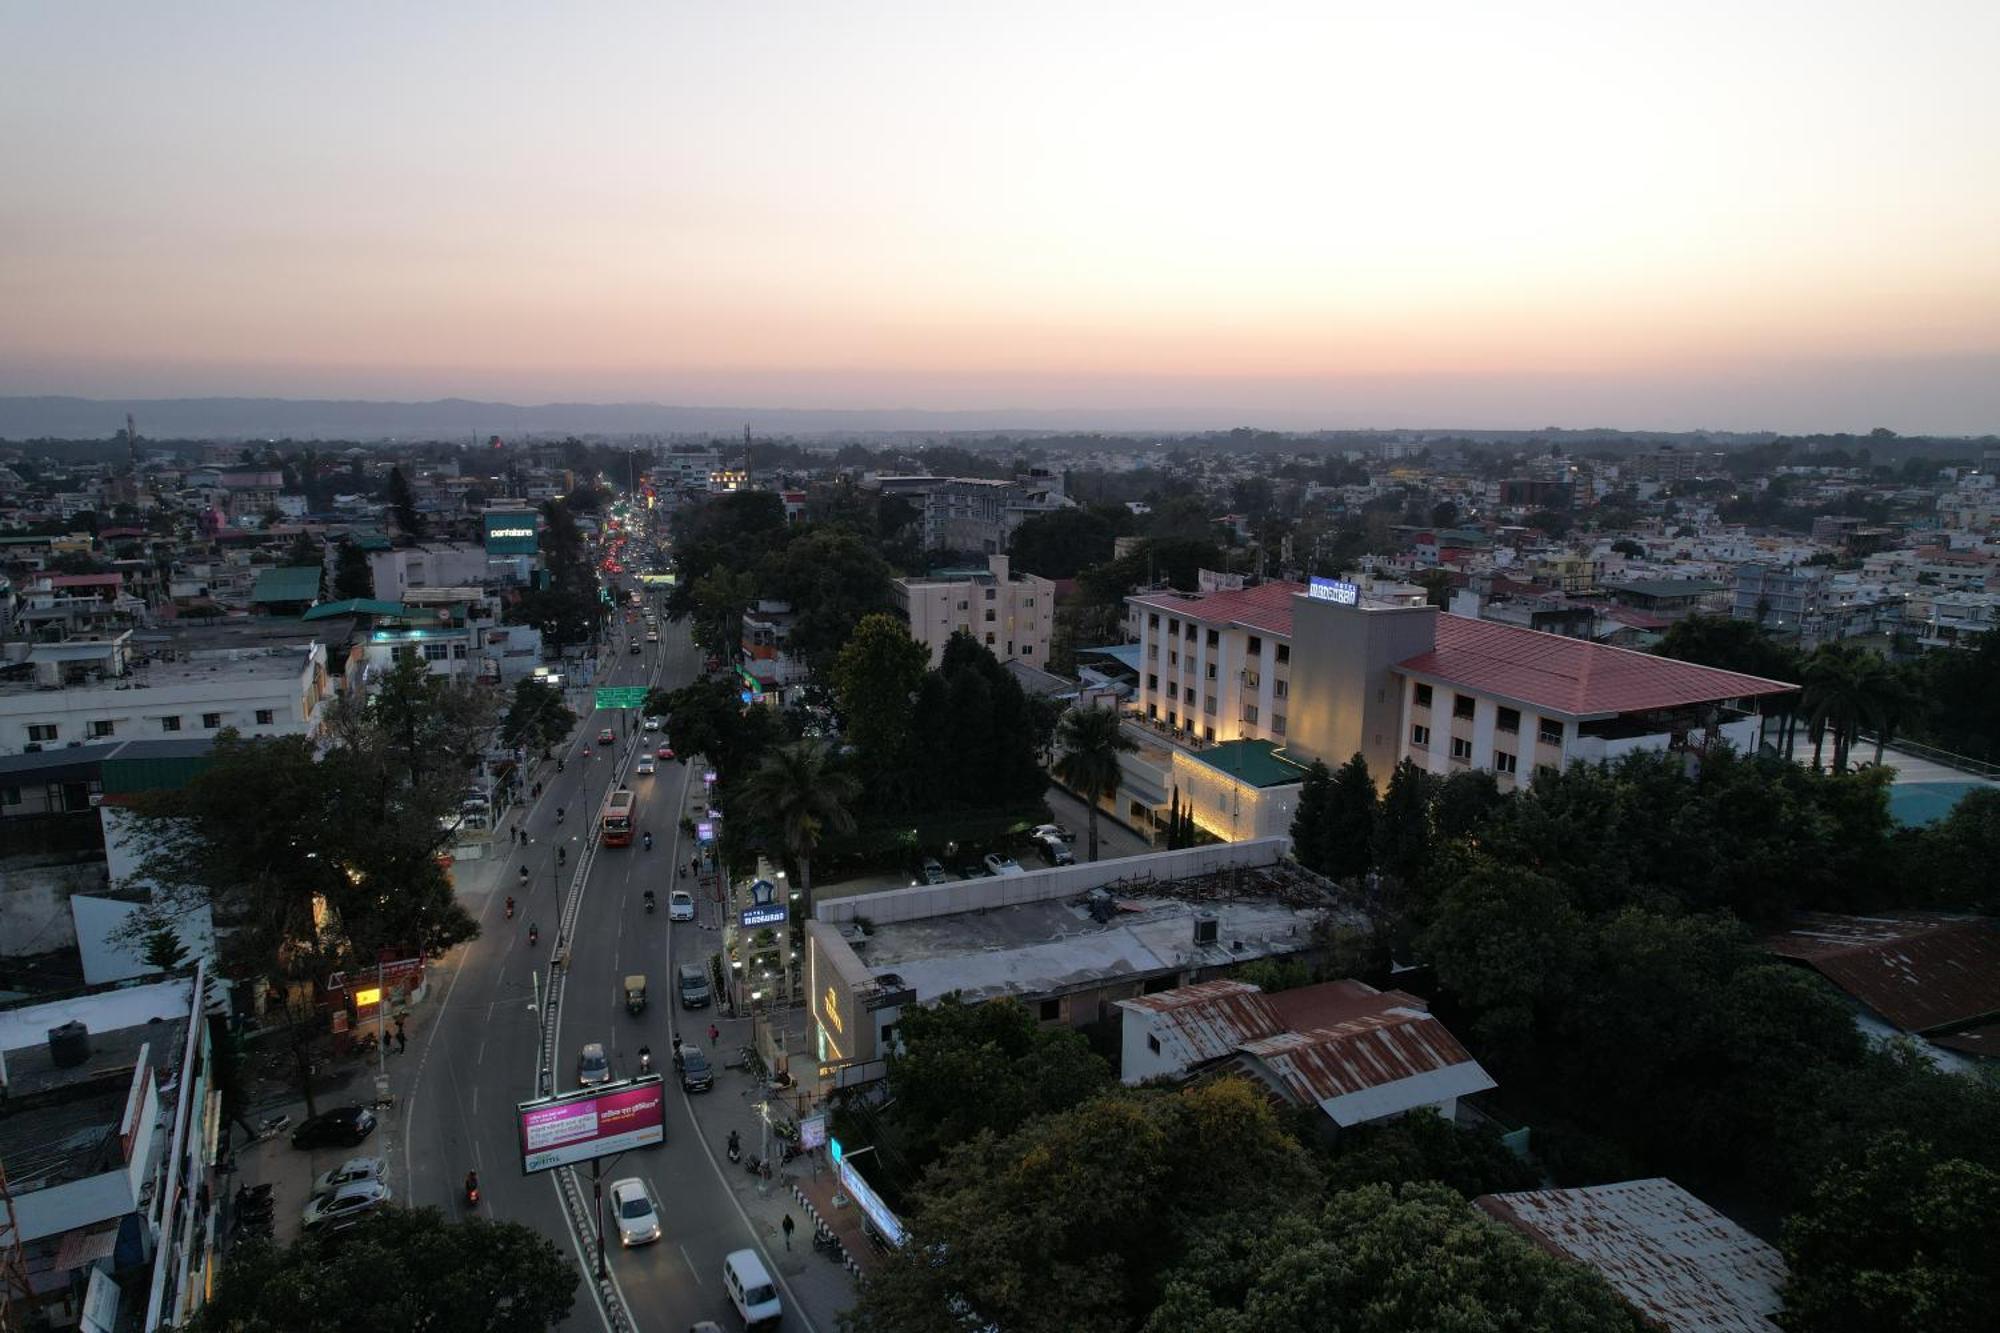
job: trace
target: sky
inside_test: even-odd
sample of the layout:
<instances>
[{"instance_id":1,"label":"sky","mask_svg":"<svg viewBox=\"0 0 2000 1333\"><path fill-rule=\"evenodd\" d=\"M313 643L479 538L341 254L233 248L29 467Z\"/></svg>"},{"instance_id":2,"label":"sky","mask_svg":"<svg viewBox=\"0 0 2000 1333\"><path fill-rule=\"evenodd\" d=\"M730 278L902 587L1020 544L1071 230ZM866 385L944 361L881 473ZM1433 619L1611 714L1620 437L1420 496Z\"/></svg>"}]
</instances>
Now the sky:
<instances>
[{"instance_id":1,"label":"sky","mask_svg":"<svg viewBox=\"0 0 2000 1333\"><path fill-rule=\"evenodd\" d=\"M21 3L0 6L0 394L504 399L802 407L1213 412L1216 424L2000 431L2000 3L1605 3L928 0L648 0L631 3Z\"/></svg>"}]
</instances>

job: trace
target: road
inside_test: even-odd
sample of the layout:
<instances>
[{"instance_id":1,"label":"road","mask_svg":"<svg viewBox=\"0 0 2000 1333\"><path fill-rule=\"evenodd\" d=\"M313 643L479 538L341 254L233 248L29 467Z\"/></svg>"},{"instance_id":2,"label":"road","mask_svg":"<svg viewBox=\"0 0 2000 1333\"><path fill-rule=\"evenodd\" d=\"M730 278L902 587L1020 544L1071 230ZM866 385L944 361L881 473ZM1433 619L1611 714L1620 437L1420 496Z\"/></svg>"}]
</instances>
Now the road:
<instances>
[{"instance_id":1,"label":"road","mask_svg":"<svg viewBox=\"0 0 2000 1333\"><path fill-rule=\"evenodd\" d=\"M637 744L658 744L659 736L638 733L635 714L587 713L558 773L527 815L530 846L512 851L530 869L529 889L520 891L516 874L476 877L493 885L482 902L466 897L483 933L455 957L406 1105L404 1200L461 1212L460 1183L467 1168L480 1171L483 1213L532 1225L590 1264L593 1240L572 1230L552 1173L521 1175L514 1105L536 1092L537 977L546 985L558 915L556 847L567 849L560 880L566 889L615 773L627 772ZM586 1041L604 1042L617 1078L637 1072L639 1046L650 1045L656 1067L667 1076L667 1142L604 1163L605 1209L611 1180L637 1174L648 1181L661 1204L665 1235L656 1245L621 1251L612 1228L607 1257L611 1274L639 1329L682 1329L703 1318L736 1323L720 1282L723 1255L758 1243L716 1163L694 1132L689 1104L673 1074L670 1054L677 1013L672 978L676 961L697 961L713 948L716 934L668 922L666 904L676 865L689 859L679 828L683 795L692 779L684 763L661 761L656 775L627 778L638 799L638 826L653 831L655 847L602 848L592 863L572 938L554 1074L556 1089L574 1088L577 1054ZM637 656L617 652L597 684L684 684L697 674L698 658L684 627L662 625L661 644ZM629 972L649 977L651 1003L639 1018L626 1012L622 979ZM568 1328L585 1329L601 1325L594 1286L586 1278ZM615 753L607 755L595 739L604 725L620 733ZM787 1298L784 1329L812 1327ZM708 1011L689 1016L688 1039L706 1031ZM654 887L660 907L648 917L640 895ZM517 916L506 920L503 900L510 891L517 898ZM527 946L529 922L540 925L540 946Z\"/></svg>"}]
</instances>

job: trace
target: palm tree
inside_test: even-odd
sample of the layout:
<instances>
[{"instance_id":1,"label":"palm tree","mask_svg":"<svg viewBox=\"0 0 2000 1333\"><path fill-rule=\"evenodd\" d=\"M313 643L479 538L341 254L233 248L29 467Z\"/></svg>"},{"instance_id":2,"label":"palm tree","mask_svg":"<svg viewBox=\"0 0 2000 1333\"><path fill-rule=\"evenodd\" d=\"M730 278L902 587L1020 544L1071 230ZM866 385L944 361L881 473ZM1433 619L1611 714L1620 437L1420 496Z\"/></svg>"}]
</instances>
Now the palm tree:
<instances>
[{"instance_id":1,"label":"palm tree","mask_svg":"<svg viewBox=\"0 0 2000 1333\"><path fill-rule=\"evenodd\" d=\"M1822 741L1830 731L1833 742L1833 772L1845 773L1852 745L1864 725L1874 725L1879 733L1896 725L1904 708L1898 681L1879 656L1866 650L1842 645L1825 645L1813 654L1805 669L1802 701L1814 738L1814 768L1819 770ZM1878 741L1877 762L1882 746Z\"/></svg>"},{"instance_id":2,"label":"palm tree","mask_svg":"<svg viewBox=\"0 0 2000 1333\"><path fill-rule=\"evenodd\" d=\"M775 834L798 867L804 916L812 912L811 860L827 834L846 835L856 827L851 805L860 796L860 785L852 775L834 766L832 752L823 740L806 739L773 748L747 781L742 794L746 813L753 822Z\"/></svg>"},{"instance_id":3,"label":"palm tree","mask_svg":"<svg viewBox=\"0 0 2000 1333\"><path fill-rule=\"evenodd\" d=\"M1056 777L1083 799L1087 807L1088 849L1091 862L1098 859L1098 818L1100 801L1117 793L1121 777L1119 754L1135 751L1139 746L1122 732L1119 716L1113 709L1079 708L1066 712L1058 729L1058 742L1062 749L1054 767Z\"/></svg>"}]
</instances>

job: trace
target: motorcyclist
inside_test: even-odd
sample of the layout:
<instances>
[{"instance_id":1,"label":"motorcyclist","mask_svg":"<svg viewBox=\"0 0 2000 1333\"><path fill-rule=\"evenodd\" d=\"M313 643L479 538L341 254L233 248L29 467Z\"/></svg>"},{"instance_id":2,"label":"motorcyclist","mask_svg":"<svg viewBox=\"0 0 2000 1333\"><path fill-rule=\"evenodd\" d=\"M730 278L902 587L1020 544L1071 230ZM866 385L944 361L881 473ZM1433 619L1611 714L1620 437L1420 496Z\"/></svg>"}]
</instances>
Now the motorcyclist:
<instances>
[{"instance_id":1,"label":"motorcyclist","mask_svg":"<svg viewBox=\"0 0 2000 1333\"><path fill-rule=\"evenodd\" d=\"M639 1048L640 1070L642 1074L649 1073L651 1069L651 1058L649 1046L643 1045Z\"/></svg>"},{"instance_id":2,"label":"motorcyclist","mask_svg":"<svg viewBox=\"0 0 2000 1333\"><path fill-rule=\"evenodd\" d=\"M651 888L644 890L643 899L645 908L649 913L655 909L656 901L655 893Z\"/></svg>"},{"instance_id":3,"label":"motorcyclist","mask_svg":"<svg viewBox=\"0 0 2000 1333\"><path fill-rule=\"evenodd\" d=\"M644 849L650 851L653 844L653 836L649 830L643 833L642 838Z\"/></svg>"},{"instance_id":4,"label":"motorcyclist","mask_svg":"<svg viewBox=\"0 0 2000 1333\"><path fill-rule=\"evenodd\" d=\"M528 929L528 941L531 946L538 942L538 924L531 922Z\"/></svg>"},{"instance_id":5,"label":"motorcyclist","mask_svg":"<svg viewBox=\"0 0 2000 1333\"><path fill-rule=\"evenodd\" d=\"M741 1151L739 1134L733 1128L728 1135L727 1144L727 1153L729 1160L733 1163L739 1160Z\"/></svg>"},{"instance_id":6,"label":"motorcyclist","mask_svg":"<svg viewBox=\"0 0 2000 1333\"><path fill-rule=\"evenodd\" d=\"M566 864L566 848L558 845L557 850L558 865Z\"/></svg>"},{"instance_id":7,"label":"motorcyclist","mask_svg":"<svg viewBox=\"0 0 2000 1333\"><path fill-rule=\"evenodd\" d=\"M519 868L519 879L524 886L528 881L530 874L528 867L524 864Z\"/></svg>"},{"instance_id":8,"label":"motorcyclist","mask_svg":"<svg viewBox=\"0 0 2000 1333\"><path fill-rule=\"evenodd\" d=\"M507 919L511 920L515 912L515 899L511 896L507 896L505 903L505 914Z\"/></svg>"},{"instance_id":9,"label":"motorcyclist","mask_svg":"<svg viewBox=\"0 0 2000 1333\"><path fill-rule=\"evenodd\" d=\"M467 1173L465 1178L464 1187L465 1198L468 1205L476 1204L479 1197L479 1186L477 1173L475 1169Z\"/></svg>"},{"instance_id":10,"label":"motorcyclist","mask_svg":"<svg viewBox=\"0 0 2000 1333\"><path fill-rule=\"evenodd\" d=\"M555 811L556 822L560 824L564 819L564 807L558 806Z\"/></svg>"}]
</instances>

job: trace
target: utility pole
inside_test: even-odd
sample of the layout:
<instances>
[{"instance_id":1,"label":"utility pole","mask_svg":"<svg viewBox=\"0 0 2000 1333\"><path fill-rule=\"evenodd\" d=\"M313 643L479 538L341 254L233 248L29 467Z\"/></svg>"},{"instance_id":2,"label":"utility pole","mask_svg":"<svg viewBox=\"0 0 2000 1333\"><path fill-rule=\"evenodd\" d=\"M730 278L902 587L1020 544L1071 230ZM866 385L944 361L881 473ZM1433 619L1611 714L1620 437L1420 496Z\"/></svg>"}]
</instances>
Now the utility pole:
<instances>
[{"instance_id":1,"label":"utility pole","mask_svg":"<svg viewBox=\"0 0 2000 1333\"><path fill-rule=\"evenodd\" d=\"M596 1220L596 1276L601 1282L607 1276L601 1173L601 1159L592 1158L592 1178Z\"/></svg>"}]
</instances>

